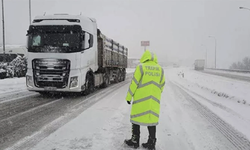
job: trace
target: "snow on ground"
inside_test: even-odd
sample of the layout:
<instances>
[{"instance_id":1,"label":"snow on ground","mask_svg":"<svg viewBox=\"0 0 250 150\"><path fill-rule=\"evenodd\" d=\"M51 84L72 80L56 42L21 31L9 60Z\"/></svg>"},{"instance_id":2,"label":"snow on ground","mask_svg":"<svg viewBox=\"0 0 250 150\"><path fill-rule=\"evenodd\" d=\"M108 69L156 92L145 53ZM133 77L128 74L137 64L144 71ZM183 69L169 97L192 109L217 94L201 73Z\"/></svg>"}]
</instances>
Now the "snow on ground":
<instances>
[{"instance_id":1,"label":"snow on ground","mask_svg":"<svg viewBox=\"0 0 250 150\"><path fill-rule=\"evenodd\" d=\"M78 149L95 150L122 150L129 149L124 147L123 142L125 138L131 138L131 123L129 122L130 108L131 106L126 103L125 98L128 88L128 84L110 93L107 93L107 96L86 110L77 117L60 128L38 143L31 149L42 150L46 149L55 150L74 150ZM232 149L233 145L219 132L214 128L211 125L207 120L198 113L196 108L188 101L186 99L175 86L173 86L172 82L183 82L184 85L190 81L182 79L175 73L179 72L176 70L166 69L166 86L162 96L161 104L160 123L157 127L157 150L165 150L169 149L174 150L194 150L192 149L201 150L205 150L218 149L223 150ZM148 135L146 127L141 127L141 143L146 141ZM221 97L217 100L221 101Z\"/></svg>"},{"instance_id":2,"label":"snow on ground","mask_svg":"<svg viewBox=\"0 0 250 150\"><path fill-rule=\"evenodd\" d=\"M26 54L27 50L26 46L16 45L5 45L5 52L7 53L11 53L15 54L18 53L22 54ZM3 48L4 47L0 46L0 53L3 53Z\"/></svg>"},{"instance_id":3,"label":"snow on ground","mask_svg":"<svg viewBox=\"0 0 250 150\"><path fill-rule=\"evenodd\" d=\"M22 91L26 90L26 78L24 77L20 78L12 78L0 79L0 96L4 94L15 92Z\"/></svg>"},{"instance_id":4,"label":"snow on ground","mask_svg":"<svg viewBox=\"0 0 250 150\"><path fill-rule=\"evenodd\" d=\"M133 73L135 70L135 68L127 68L126 71L128 73Z\"/></svg>"},{"instance_id":5,"label":"snow on ground","mask_svg":"<svg viewBox=\"0 0 250 150\"><path fill-rule=\"evenodd\" d=\"M216 73L229 74L233 75L242 76L250 77L250 73L246 73L234 72L225 71L221 70L217 70L205 69L205 71L210 71L208 72Z\"/></svg>"},{"instance_id":6,"label":"snow on ground","mask_svg":"<svg viewBox=\"0 0 250 150\"><path fill-rule=\"evenodd\" d=\"M168 76L170 80L178 85L200 102L211 110L224 120L230 124L236 129L245 135L250 141L250 130L249 126L250 122L250 93L249 91L250 87L250 83L227 78L219 76L216 76L199 72L189 69L181 68L183 69L174 69L167 71ZM184 77L179 75L180 71L184 73Z\"/></svg>"},{"instance_id":7,"label":"snow on ground","mask_svg":"<svg viewBox=\"0 0 250 150\"><path fill-rule=\"evenodd\" d=\"M228 78L199 72L191 69L187 69L183 68L184 69L173 69L173 71L171 71L172 75L171 77L175 77L172 79L180 83L186 82L191 84L188 86L194 86L205 90L211 92L220 97L224 97L233 101L248 105L250 104L250 95L249 91L250 87L250 82L247 82ZM180 78L177 76L180 72L184 72L184 78Z\"/></svg>"}]
</instances>

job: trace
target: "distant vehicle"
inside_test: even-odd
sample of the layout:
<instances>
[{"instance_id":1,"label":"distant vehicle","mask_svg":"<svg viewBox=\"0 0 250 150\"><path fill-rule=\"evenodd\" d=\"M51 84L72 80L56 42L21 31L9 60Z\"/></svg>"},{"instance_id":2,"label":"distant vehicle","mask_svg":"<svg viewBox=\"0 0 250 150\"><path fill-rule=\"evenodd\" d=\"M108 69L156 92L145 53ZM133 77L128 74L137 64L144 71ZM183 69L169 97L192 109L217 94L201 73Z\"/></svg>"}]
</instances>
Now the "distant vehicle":
<instances>
[{"instance_id":1,"label":"distant vehicle","mask_svg":"<svg viewBox=\"0 0 250 150\"><path fill-rule=\"evenodd\" d=\"M179 65L177 64L173 64L174 69L175 68L179 68Z\"/></svg>"},{"instance_id":2,"label":"distant vehicle","mask_svg":"<svg viewBox=\"0 0 250 150\"><path fill-rule=\"evenodd\" d=\"M195 59L195 65L194 63L195 70L204 70L205 66L205 60L201 59L197 59L196 61Z\"/></svg>"},{"instance_id":3,"label":"distant vehicle","mask_svg":"<svg viewBox=\"0 0 250 150\"><path fill-rule=\"evenodd\" d=\"M26 78L27 90L39 92L42 94L49 92L76 92L80 93L82 92L89 93L93 92L95 87L107 87L110 83L110 81L119 82L124 81L126 76L127 60L128 50L126 47L102 34L98 28L95 19L86 17L79 15L56 14L52 15L39 16L35 18L30 26L27 34L28 38L28 46L27 59L28 67Z\"/></svg>"}]
</instances>

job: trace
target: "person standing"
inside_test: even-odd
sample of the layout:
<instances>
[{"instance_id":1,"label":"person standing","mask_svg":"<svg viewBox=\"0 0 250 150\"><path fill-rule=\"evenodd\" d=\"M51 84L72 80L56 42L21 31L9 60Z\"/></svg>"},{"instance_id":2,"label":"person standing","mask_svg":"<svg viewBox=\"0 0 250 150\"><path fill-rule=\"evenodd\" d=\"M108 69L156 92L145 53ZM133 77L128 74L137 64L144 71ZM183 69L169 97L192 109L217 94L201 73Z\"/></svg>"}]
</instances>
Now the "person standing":
<instances>
[{"instance_id":1,"label":"person standing","mask_svg":"<svg viewBox=\"0 0 250 150\"><path fill-rule=\"evenodd\" d=\"M140 135L140 126L147 126L149 133L148 141L142 144L143 147L149 150L155 150L156 140L156 127L158 124L160 109L160 105L161 93L163 92L165 81L164 71L157 61L157 56L153 53L148 50L146 50L140 60L140 64L137 66L126 97L126 101L130 105L133 97L133 100L130 118L130 122L132 123L132 135L131 139L127 139L123 142L130 147L137 148L139 147Z\"/></svg>"}]
</instances>

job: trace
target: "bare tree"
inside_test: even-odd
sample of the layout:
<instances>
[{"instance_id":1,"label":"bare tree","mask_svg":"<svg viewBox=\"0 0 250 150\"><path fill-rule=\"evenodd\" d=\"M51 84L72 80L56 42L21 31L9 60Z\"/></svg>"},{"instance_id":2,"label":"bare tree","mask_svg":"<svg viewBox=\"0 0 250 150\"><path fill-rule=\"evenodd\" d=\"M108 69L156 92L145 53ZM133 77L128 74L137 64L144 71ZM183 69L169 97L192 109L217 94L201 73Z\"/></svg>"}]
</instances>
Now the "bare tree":
<instances>
[{"instance_id":1,"label":"bare tree","mask_svg":"<svg viewBox=\"0 0 250 150\"><path fill-rule=\"evenodd\" d=\"M245 57L240 63L240 61L236 63L236 62L231 65L230 68L231 69L247 70L250 70L250 58L249 57Z\"/></svg>"}]
</instances>

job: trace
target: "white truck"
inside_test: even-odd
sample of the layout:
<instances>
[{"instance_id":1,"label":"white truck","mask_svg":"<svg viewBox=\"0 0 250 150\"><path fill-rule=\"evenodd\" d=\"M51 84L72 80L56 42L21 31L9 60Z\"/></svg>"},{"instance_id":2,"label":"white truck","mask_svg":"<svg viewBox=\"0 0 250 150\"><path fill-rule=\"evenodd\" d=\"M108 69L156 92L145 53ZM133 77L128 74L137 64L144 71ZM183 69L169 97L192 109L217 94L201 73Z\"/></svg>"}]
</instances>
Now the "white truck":
<instances>
[{"instance_id":1,"label":"white truck","mask_svg":"<svg viewBox=\"0 0 250 150\"><path fill-rule=\"evenodd\" d=\"M205 66L205 60L201 59L197 59L196 61L195 59L195 65L194 63L195 68L193 69L198 70L204 70Z\"/></svg>"},{"instance_id":2,"label":"white truck","mask_svg":"<svg viewBox=\"0 0 250 150\"><path fill-rule=\"evenodd\" d=\"M28 42L27 49L27 66L26 83L28 91L35 91L44 94L48 92L79 92L92 93L95 87L107 87L112 81L117 82L125 81L126 73L128 49L119 43L103 35L97 27L96 19L86 17L79 15L56 14L54 15L39 16L34 19L27 32Z\"/></svg>"}]
</instances>

